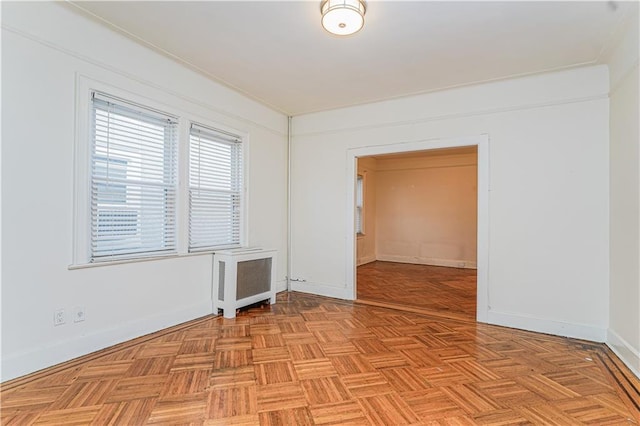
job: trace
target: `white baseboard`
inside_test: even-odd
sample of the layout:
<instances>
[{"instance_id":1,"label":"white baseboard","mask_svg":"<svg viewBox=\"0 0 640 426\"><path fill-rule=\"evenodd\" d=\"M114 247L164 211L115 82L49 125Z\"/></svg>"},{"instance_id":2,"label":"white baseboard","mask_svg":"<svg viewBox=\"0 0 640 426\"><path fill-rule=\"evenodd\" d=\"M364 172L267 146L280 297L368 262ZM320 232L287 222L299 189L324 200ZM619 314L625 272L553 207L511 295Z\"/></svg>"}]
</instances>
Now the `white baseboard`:
<instances>
[{"instance_id":1,"label":"white baseboard","mask_svg":"<svg viewBox=\"0 0 640 426\"><path fill-rule=\"evenodd\" d=\"M378 255L376 260L402 263L419 264L435 266L453 267L458 268L477 269L477 261L450 259L428 258L416 256L386 255Z\"/></svg>"},{"instance_id":2,"label":"white baseboard","mask_svg":"<svg viewBox=\"0 0 640 426\"><path fill-rule=\"evenodd\" d=\"M319 283L307 282L297 282L293 281L291 285L293 291L297 291L317 295L329 297L346 300L353 300L353 295L344 287L336 287L324 285Z\"/></svg>"},{"instance_id":3,"label":"white baseboard","mask_svg":"<svg viewBox=\"0 0 640 426\"><path fill-rule=\"evenodd\" d=\"M375 255L369 255L371 256L364 257L360 259L358 259L357 264L357 266L362 266L362 265L370 263L376 261L377 259Z\"/></svg>"},{"instance_id":4,"label":"white baseboard","mask_svg":"<svg viewBox=\"0 0 640 426\"><path fill-rule=\"evenodd\" d=\"M487 322L491 324L554 335L581 339L596 342L606 342L607 329L589 325L571 323L528 316L514 313L500 312L493 310L488 310Z\"/></svg>"},{"instance_id":5,"label":"white baseboard","mask_svg":"<svg viewBox=\"0 0 640 426\"><path fill-rule=\"evenodd\" d=\"M614 331L608 328L606 344L635 375L640 379L640 350L632 347L629 343Z\"/></svg>"},{"instance_id":6,"label":"white baseboard","mask_svg":"<svg viewBox=\"0 0 640 426\"><path fill-rule=\"evenodd\" d=\"M30 351L15 354L3 355L0 382L13 379L102 349L120 343L207 315L211 314L212 310L211 300L206 300L195 305L126 323L121 324L113 328L97 331L91 334L83 335L57 342L51 346L36 348Z\"/></svg>"}]
</instances>

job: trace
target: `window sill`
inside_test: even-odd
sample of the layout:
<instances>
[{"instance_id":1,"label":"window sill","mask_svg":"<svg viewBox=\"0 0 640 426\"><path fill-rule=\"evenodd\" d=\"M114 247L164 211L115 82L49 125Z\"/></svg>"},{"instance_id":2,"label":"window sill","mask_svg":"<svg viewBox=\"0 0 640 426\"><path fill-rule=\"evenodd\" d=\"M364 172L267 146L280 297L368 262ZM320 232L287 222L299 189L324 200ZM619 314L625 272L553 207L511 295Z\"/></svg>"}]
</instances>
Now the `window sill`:
<instances>
[{"instance_id":1,"label":"window sill","mask_svg":"<svg viewBox=\"0 0 640 426\"><path fill-rule=\"evenodd\" d=\"M90 268L125 264L146 262L187 257L206 255L211 255L216 252L212 250L207 251L202 251L178 254L175 253L166 255L136 258L128 259L123 259L90 263L72 264L67 267L68 270L86 269Z\"/></svg>"}]
</instances>

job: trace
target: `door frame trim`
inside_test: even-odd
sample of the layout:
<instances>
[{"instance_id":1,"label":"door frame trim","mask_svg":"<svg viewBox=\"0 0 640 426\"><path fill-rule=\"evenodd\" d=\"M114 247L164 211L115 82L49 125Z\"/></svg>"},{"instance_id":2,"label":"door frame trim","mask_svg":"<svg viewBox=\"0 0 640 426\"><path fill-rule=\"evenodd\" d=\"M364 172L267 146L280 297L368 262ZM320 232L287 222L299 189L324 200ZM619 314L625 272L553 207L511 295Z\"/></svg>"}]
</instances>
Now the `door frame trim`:
<instances>
[{"instance_id":1,"label":"door frame trim","mask_svg":"<svg viewBox=\"0 0 640 426\"><path fill-rule=\"evenodd\" d=\"M346 293L352 301L357 298L356 289L356 246L355 223L355 189L357 173L357 158L368 156L461 147L477 146L477 298L476 321L486 323L488 319L489 303L489 196L490 192L489 153L489 134L482 134L477 136L443 139L430 139L411 142L387 144L348 149L346 161L347 183L346 199L347 232L346 239Z\"/></svg>"}]
</instances>

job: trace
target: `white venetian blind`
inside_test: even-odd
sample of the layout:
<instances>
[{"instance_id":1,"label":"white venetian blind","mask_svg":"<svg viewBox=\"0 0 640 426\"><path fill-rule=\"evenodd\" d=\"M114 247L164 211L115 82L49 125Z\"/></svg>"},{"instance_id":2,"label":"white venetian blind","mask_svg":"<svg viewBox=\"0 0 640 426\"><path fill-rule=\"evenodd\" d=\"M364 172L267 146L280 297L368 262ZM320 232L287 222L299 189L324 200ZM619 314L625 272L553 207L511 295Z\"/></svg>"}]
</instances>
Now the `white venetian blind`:
<instances>
[{"instance_id":1,"label":"white venetian blind","mask_svg":"<svg viewBox=\"0 0 640 426\"><path fill-rule=\"evenodd\" d=\"M177 118L97 92L93 94L92 107L91 204L91 262L97 261L156 255L176 251L176 178Z\"/></svg>"},{"instance_id":2,"label":"white venetian blind","mask_svg":"<svg viewBox=\"0 0 640 426\"><path fill-rule=\"evenodd\" d=\"M241 137L192 123L190 134L189 161L189 200L190 204L189 227L189 251L194 251L236 246L240 246L240 240L242 197L242 142Z\"/></svg>"}]
</instances>

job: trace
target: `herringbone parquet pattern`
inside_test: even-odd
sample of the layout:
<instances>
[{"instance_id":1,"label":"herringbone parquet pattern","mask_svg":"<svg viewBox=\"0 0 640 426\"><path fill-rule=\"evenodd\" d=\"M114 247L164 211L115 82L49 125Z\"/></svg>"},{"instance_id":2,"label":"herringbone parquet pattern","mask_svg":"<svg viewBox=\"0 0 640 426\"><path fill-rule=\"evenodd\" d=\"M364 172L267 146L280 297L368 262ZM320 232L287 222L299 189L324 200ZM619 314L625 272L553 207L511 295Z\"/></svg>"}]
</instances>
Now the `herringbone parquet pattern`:
<instances>
[{"instance_id":1,"label":"herringbone parquet pattern","mask_svg":"<svg viewBox=\"0 0 640 426\"><path fill-rule=\"evenodd\" d=\"M620 367L601 345L497 327L356 304L302 294L282 294L277 305L249 310L232 320L210 317L98 353L85 362L72 362L51 371L4 384L2 392L2 425L56 424L133 425L149 424L240 425L406 425L511 425L638 424L637 383L633 377L620 375ZM629 379L622 386L619 377Z\"/></svg>"},{"instance_id":2,"label":"herringbone parquet pattern","mask_svg":"<svg viewBox=\"0 0 640 426\"><path fill-rule=\"evenodd\" d=\"M376 261L357 267L357 296L359 300L378 302L400 306L411 307L444 317L474 320L476 316L476 270L423 265Z\"/></svg>"}]
</instances>

